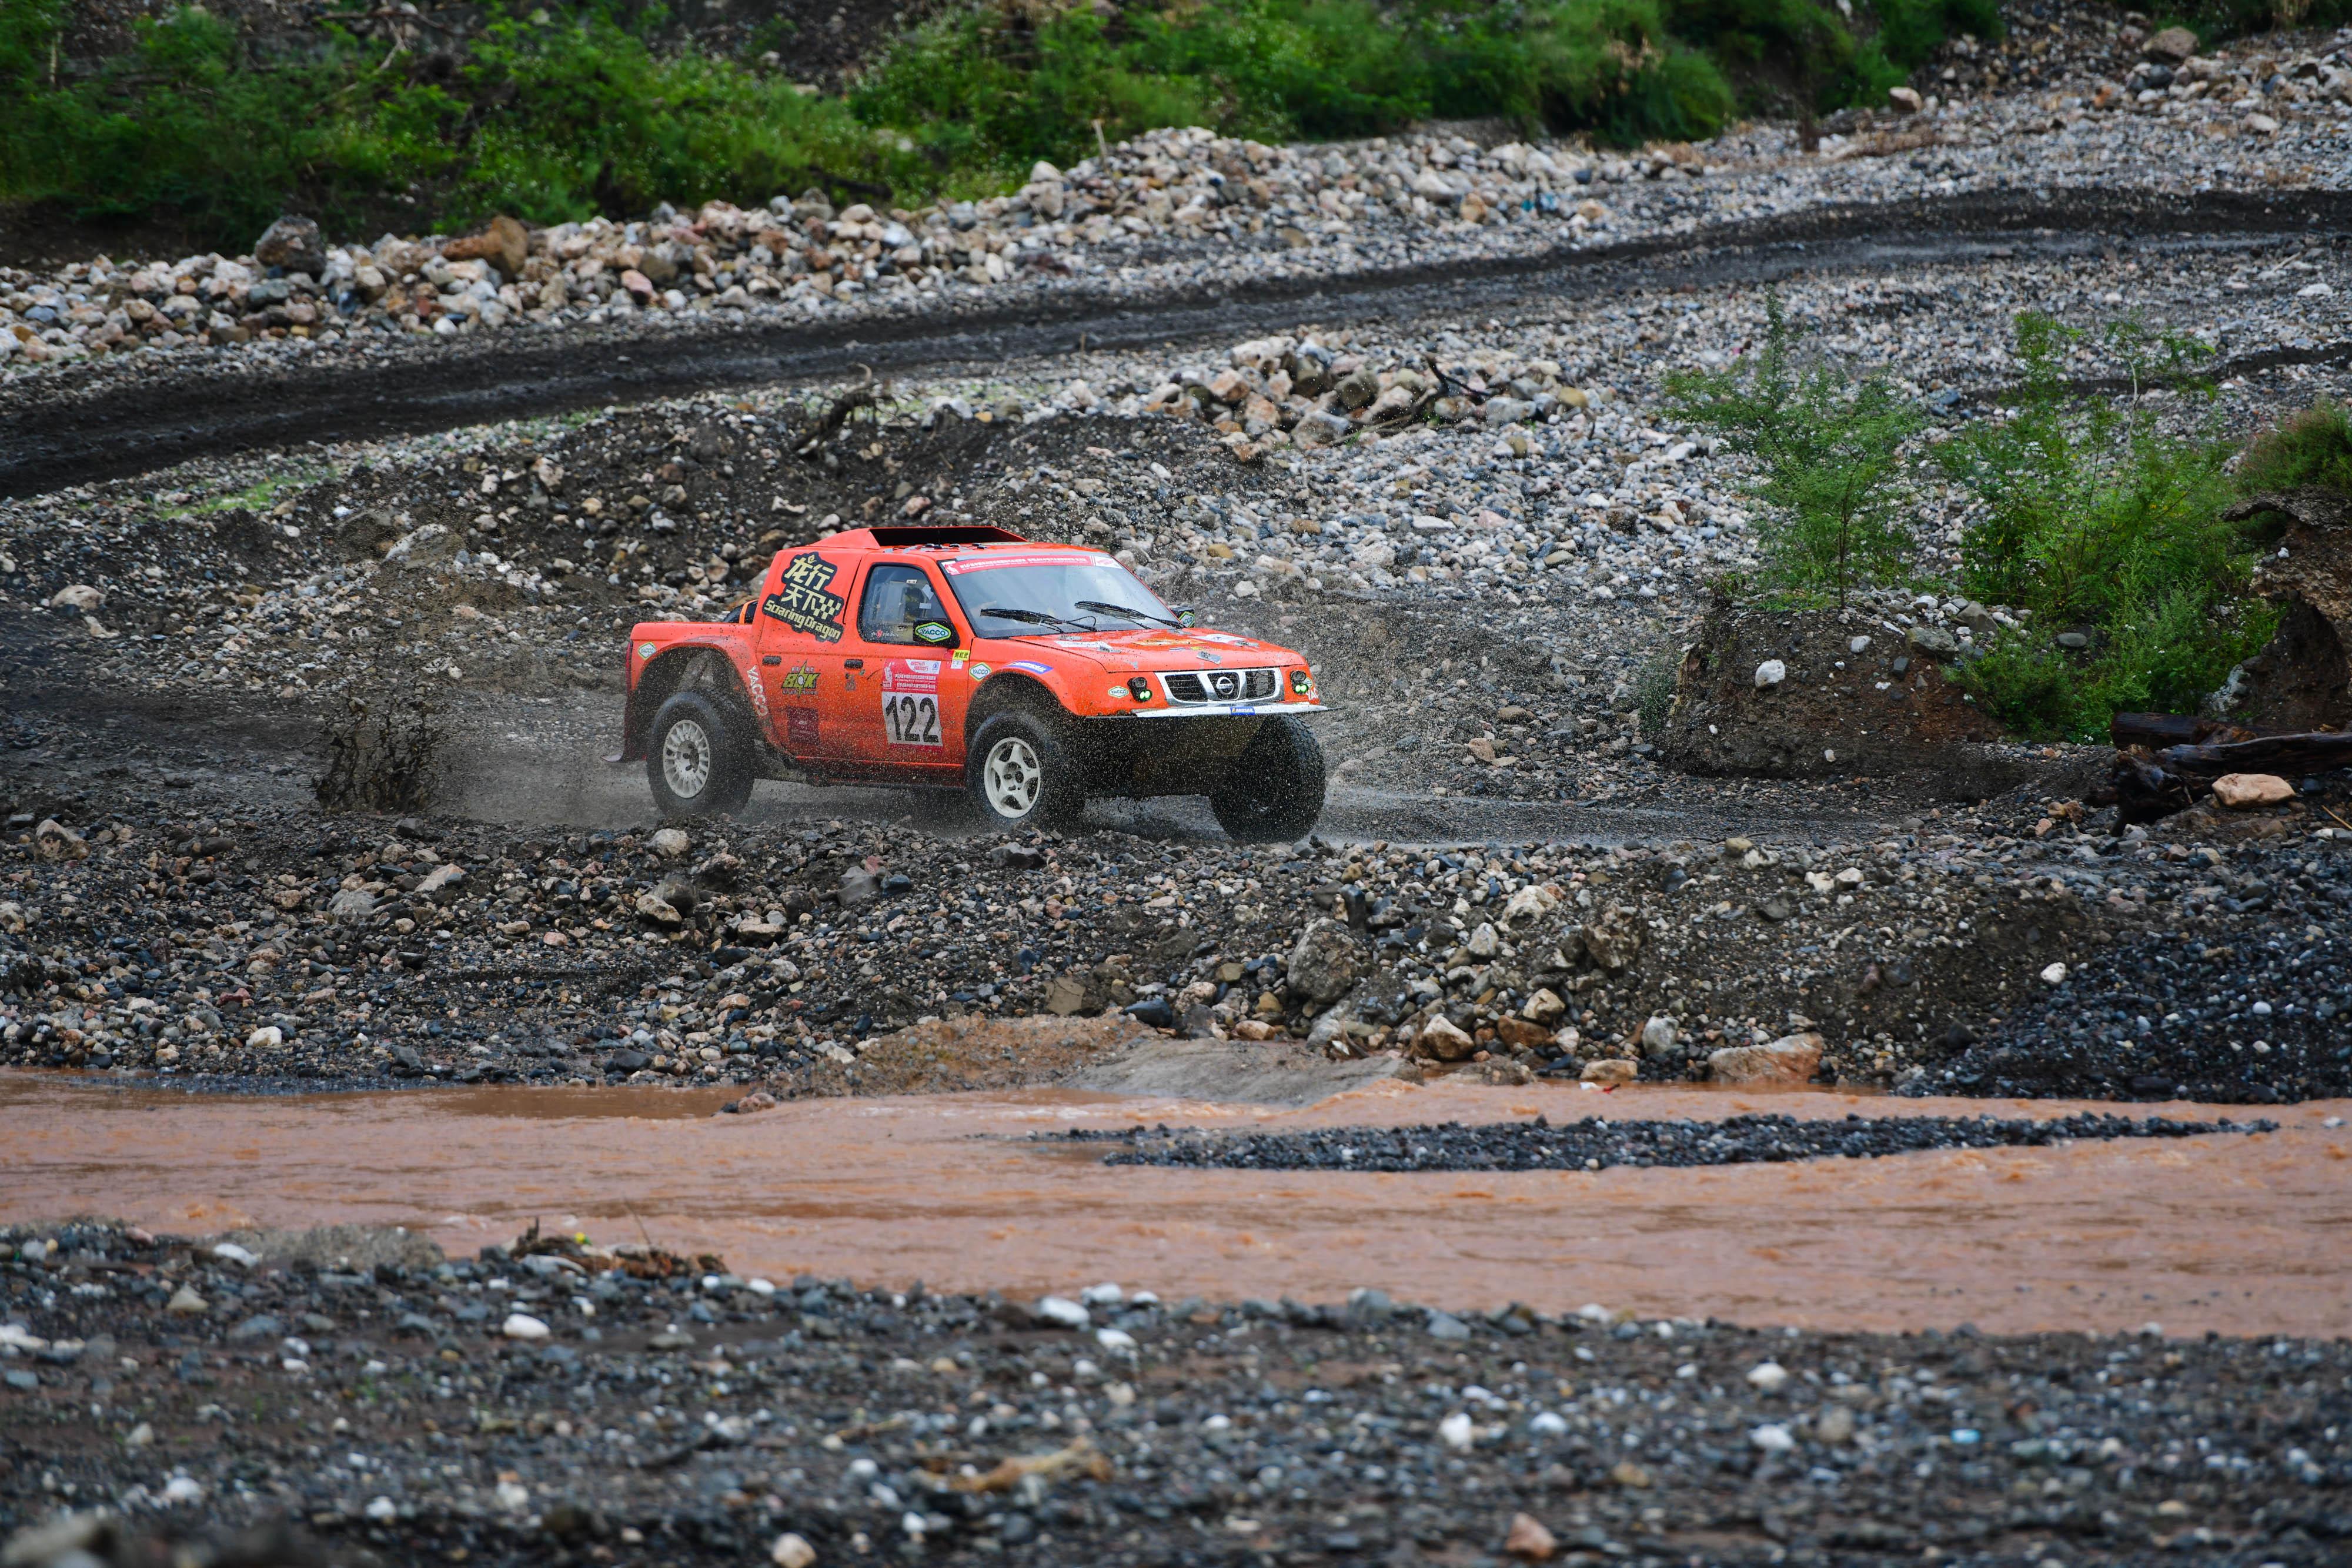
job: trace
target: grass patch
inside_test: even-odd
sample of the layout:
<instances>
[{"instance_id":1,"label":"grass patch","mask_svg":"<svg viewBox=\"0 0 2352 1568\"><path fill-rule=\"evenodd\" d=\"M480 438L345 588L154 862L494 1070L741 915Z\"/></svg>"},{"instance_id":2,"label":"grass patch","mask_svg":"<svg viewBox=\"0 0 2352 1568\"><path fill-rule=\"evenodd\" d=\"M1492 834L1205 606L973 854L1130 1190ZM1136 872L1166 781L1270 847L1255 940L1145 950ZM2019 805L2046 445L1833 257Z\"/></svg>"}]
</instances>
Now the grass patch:
<instances>
[{"instance_id":1,"label":"grass patch","mask_svg":"<svg viewBox=\"0 0 2352 1568\"><path fill-rule=\"evenodd\" d=\"M1999 30L1991 0L1879 0L1846 17L1816 0L1136 0L1107 22L1088 9L993 0L932 18L897 40L844 95L812 95L758 61L662 43L669 18L659 9L491 2L467 37L433 55L402 51L331 21L268 52L195 5L138 22L133 48L81 70L58 66L68 0L9 0L0 16L0 204L39 204L78 220L166 215L223 249L242 249L280 210L309 210L337 234L469 225L499 211L542 224L723 198L747 204L808 187L905 205L1017 184L1035 159L1073 163L1111 138L1187 123L1269 141L1379 135L1426 118L1505 117L1527 131L1584 132L1613 144L1711 135L1741 109L1798 98L1820 109L1876 97L1951 29Z\"/></svg>"},{"instance_id":2,"label":"grass patch","mask_svg":"<svg viewBox=\"0 0 2352 1568\"><path fill-rule=\"evenodd\" d=\"M2241 494L2248 497L2312 486L2352 495L2352 417L2342 404L2324 400L2258 435L2249 445L2236 471L2234 479Z\"/></svg>"}]
</instances>

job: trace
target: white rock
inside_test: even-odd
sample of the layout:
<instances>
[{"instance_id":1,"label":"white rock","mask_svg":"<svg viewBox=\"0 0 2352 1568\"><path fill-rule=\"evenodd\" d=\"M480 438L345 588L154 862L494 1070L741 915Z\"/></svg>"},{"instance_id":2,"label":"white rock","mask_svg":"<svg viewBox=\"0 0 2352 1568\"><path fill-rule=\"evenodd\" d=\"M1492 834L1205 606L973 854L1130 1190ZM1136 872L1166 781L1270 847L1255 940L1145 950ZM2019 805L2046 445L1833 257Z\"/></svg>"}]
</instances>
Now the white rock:
<instances>
[{"instance_id":1,"label":"white rock","mask_svg":"<svg viewBox=\"0 0 2352 1568\"><path fill-rule=\"evenodd\" d=\"M502 1326L502 1333L509 1338L522 1341L538 1341L549 1338L551 1331L547 1323L537 1318L525 1313L516 1312L508 1316Z\"/></svg>"},{"instance_id":2,"label":"white rock","mask_svg":"<svg viewBox=\"0 0 2352 1568\"><path fill-rule=\"evenodd\" d=\"M771 1550L771 1560L781 1568L812 1568L817 1561L817 1552L804 1538L795 1532L785 1532L777 1538Z\"/></svg>"},{"instance_id":3,"label":"white rock","mask_svg":"<svg viewBox=\"0 0 2352 1568\"><path fill-rule=\"evenodd\" d=\"M650 840L650 846L658 853L668 859L677 859L688 853L690 848L690 840L685 831L673 827L667 827L655 831Z\"/></svg>"},{"instance_id":4,"label":"white rock","mask_svg":"<svg viewBox=\"0 0 2352 1568\"><path fill-rule=\"evenodd\" d=\"M378 1496L370 1501L362 1511L364 1517L373 1521L383 1522L396 1519L398 1512L397 1505L387 1496Z\"/></svg>"},{"instance_id":5,"label":"white rock","mask_svg":"<svg viewBox=\"0 0 2352 1568\"><path fill-rule=\"evenodd\" d=\"M1439 1436L1447 1448L1456 1452L1467 1452L1473 1445L1475 1430L1473 1420L1466 1413L1456 1412L1443 1418L1438 1427Z\"/></svg>"},{"instance_id":6,"label":"white rock","mask_svg":"<svg viewBox=\"0 0 2352 1568\"><path fill-rule=\"evenodd\" d=\"M1051 1295L1041 1298L1034 1305L1034 1313L1037 1319L1059 1327L1074 1330L1082 1330L1088 1327L1091 1320L1087 1309L1074 1300Z\"/></svg>"},{"instance_id":7,"label":"white rock","mask_svg":"<svg viewBox=\"0 0 2352 1568\"><path fill-rule=\"evenodd\" d=\"M1777 1391L1787 1384L1790 1375L1786 1370L1776 1362L1768 1360L1754 1366L1747 1375L1747 1381L1760 1391L1768 1393Z\"/></svg>"},{"instance_id":8,"label":"white rock","mask_svg":"<svg viewBox=\"0 0 2352 1568\"><path fill-rule=\"evenodd\" d=\"M2069 971L2067 966L2062 962L2053 962L2041 971L2040 977L2044 983L2053 986L2059 985L2066 979Z\"/></svg>"},{"instance_id":9,"label":"white rock","mask_svg":"<svg viewBox=\"0 0 2352 1568\"><path fill-rule=\"evenodd\" d=\"M1106 1327L1096 1331L1095 1336L1097 1343L1105 1350L1115 1354L1130 1354L1137 1349L1137 1343L1133 1336L1118 1329Z\"/></svg>"},{"instance_id":10,"label":"white rock","mask_svg":"<svg viewBox=\"0 0 2352 1568\"><path fill-rule=\"evenodd\" d=\"M1778 685L1785 680L1788 668L1782 660L1769 659L1759 664L1753 677L1755 686L1759 689Z\"/></svg>"},{"instance_id":11,"label":"white rock","mask_svg":"<svg viewBox=\"0 0 2352 1568\"><path fill-rule=\"evenodd\" d=\"M1080 1291L1078 1299L1083 1304L1089 1306L1117 1306L1124 1301L1125 1293L1122 1288L1114 1282L1102 1282Z\"/></svg>"},{"instance_id":12,"label":"white rock","mask_svg":"<svg viewBox=\"0 0 2352 1568\"><path fill-rule=\"evenodd\" d=\"M1853 636L1849 642L1849 653L1854 654L1860 654L1867 651L1872 643L1872 638L1866 634Z\"/></svg>"},{"instance_id":13,"label":"white rock","mask_svg":"<svg viewBox=\"0 0 2352 1568\"><path fill-rule=\"evenodd\" d=\"M193 1479L184 1475L178 1475L170 1479L163 1490L162 1496L165 1503L173 1505L192 1503L201 1500L205 1494L205 1488Z\"/></svg>"},{"instance_id":14,"label":"white rock","mask_svg":"<svg viewBox=\"0 0 2352 1568\"><path fill-rule=\"evenodd\" d=\"M1643 1025L1641 1039L1644 1051L1654 1057L1673 1051L1678 1037L1675 1023L1672 1018L1661 1015L1651 1017Z\"/></svg>"},{"instance_id":15,"label":"white rock","mask_svg":"<svg viewBox=\"0 0 2352 1568\"><path fill-rule=\"evenodd\" d=\"M1568 1424L1562 1416L1551 1411L1541 1411L1529 1419L1528 1428L1531 1434L1550 1437L1564 1435L1568 1430Z\"/></svg>"},{"instance_id":16,"label":"white rock","mask_svg":"<svg viewBox=\"0 0 2352 1568\"><path fill-rule=\"evenodd\" d=\"M276 1026L260 1026L253 1030L247 1038L246 1044L250 1049L275 1050L283 1044L284 1037L282 1030Z\"/></svg>"},{"instance_id":17,"label":"white rock","mask_svg":"<svg viewBox=\"0 0 2352 1568\"><path fill-rule=\"evenodd\" d=\"M1756 1448L1769 1454L1781 1454L1792 1451L1796 1444L1787 1427L1780 1424L1763 1424L1751 1430L1748 1439Z\"/></svg>"},{"instance_id":18,"label":"white rock","mask_svg":"<svg viewBox=\"0 0 2352 1568\"><path fill-rule=\"evenodd\" d=\"M212 1250L214 1256L250 1268L258 1261L257 1256L245 1248L235 1243L224 1242L214 1247Z\"/></svg>"}]
</instances>

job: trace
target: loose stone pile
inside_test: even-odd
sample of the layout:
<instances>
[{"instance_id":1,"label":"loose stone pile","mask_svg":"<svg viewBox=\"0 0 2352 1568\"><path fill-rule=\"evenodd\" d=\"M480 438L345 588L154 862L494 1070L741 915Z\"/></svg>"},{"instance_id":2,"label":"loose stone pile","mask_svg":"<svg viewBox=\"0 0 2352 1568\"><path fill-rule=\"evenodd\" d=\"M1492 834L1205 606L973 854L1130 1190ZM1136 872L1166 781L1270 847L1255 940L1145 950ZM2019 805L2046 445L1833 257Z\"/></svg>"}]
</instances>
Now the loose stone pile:
<instances>
[{"instance_id":1,"label":"loose stone pile","mask_svg":"<svg viewBox=\"0 0 2352 1568\"><path fill-rule=\"evenodd\" d=\"M477 234L333 246L300 219L275 225L248 256L77 264L47 277L0 268L0 371L144 347L385 343L518 327L667 322L952 308L973 296L1087 287L1123 293L1184 286L1222 276L1238 249L1267 280L1615 242L1846 204L1965 193L2144 185L2147 170L2167 170L2163 189L2344 188L2352 153L2352 70L2346 35L2182 55L2179 28L2152 37L2107 18L2108 55L2081 53L2042 97L2012 92L1949 104L1902 89L1888 112L1861 117L1807 153L1785 128L1738 129L1707 143L1661 145L1626 155L1568 144L1484 146L1463 135L1423 132L1357 143L1276 148L1189 128L1152 131L1063 171L1041 162L1018 192L981 202L880 210L861 203L838 209L814 192L749 210L724 204L530 231L507 218ZM2039 21L2020 33L2015 52L2034 55ZM1973 44L1949 68L1979 75Z\"/></svg>"},{"instance_id":2,"label":"loose stone pile","mask_svg":"<svg viewBox=\"0 0 2352 1568\"><path fill-rule=\"evenodd\" d=\"M2083 1113L2045 1121L1921 1116L1848 1116L1837 1122L1773 1114L1733 1116L1712 1122L1585 1119L1555 1126L1540 1116L1531 1123L1333 1128L1265 1134L1219 1134L1164 1126L1034 1135L1043 1139L1125 1145L1103 1158L1106 1165L1269 1170L1311 1169L1378 1172L1585 1170L1703 1166L1842 1157L1868 1158L1947 1148L2048 1147L2083 1139L2175 1138L2230 1131L2269 1132L2276 1124L2193 1123Z\"/></svg>"}]
</instances>

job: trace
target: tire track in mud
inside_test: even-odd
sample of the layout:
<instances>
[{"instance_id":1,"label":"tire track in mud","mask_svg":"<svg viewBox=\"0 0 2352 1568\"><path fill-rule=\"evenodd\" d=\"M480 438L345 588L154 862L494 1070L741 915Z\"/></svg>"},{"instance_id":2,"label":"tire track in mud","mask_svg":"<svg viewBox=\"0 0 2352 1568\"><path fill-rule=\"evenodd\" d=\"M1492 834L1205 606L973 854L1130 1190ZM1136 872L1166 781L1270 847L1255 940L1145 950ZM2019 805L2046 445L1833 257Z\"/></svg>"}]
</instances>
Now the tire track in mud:
<instances>
[{"instance_id":1,"label":"tire track in mud","mask_svg":"<svg viewBox=\"0 0 2352 1568\"><path fill-rule=\"evenodd\" d=\"M1331 281L1293 277L1173 291L1149 301L1108 298L1098 288L974 311L939 311L815 324L737 324L724 329L511 334L484 347L399 353L380 361L247 370L234 361L173 369L132 385L52 397L42 377L0 399L0 499L156 470L200 456L300 443L411 434L511 418L644 402L704 390L823 380L869 368L880 374L1031 358L1076 349L1116 350L1239 335L1309 318L1339 323L1366 316L1494 308L1516 300L1587 298L1634 284L1654 288L1768 282L1797 273L1937 265L2015 254L2067 255L2115 240L2225 241L2352 232L2352 192L2302 191L2270 196L2090 190L2060 193L1989 192L1880 204L1847 204L1601 247L1370 271ZM2250 355L2244 369L2352 361L2352 343Z\"/></svg>"}]
</instances>

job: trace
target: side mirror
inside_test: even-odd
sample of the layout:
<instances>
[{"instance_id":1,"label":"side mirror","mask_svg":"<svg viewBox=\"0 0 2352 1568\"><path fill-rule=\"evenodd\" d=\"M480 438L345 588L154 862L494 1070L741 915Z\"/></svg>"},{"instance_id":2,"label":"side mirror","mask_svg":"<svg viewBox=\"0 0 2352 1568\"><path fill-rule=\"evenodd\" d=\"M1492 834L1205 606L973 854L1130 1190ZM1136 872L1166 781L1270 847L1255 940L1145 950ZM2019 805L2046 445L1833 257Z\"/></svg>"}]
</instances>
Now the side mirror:
<instances>
[{"instance_id":1,"label":"side mirror","mask_svg":"<svg viewBox=\"0 0 2352 1568\"><path fill-rule=\"evenodd\" d=\"M944 646L955 643L958 634L950 623L940 621L925 621L913 625L913 634L919 642L935 646Z\"/></svg>"}]
</instances>

